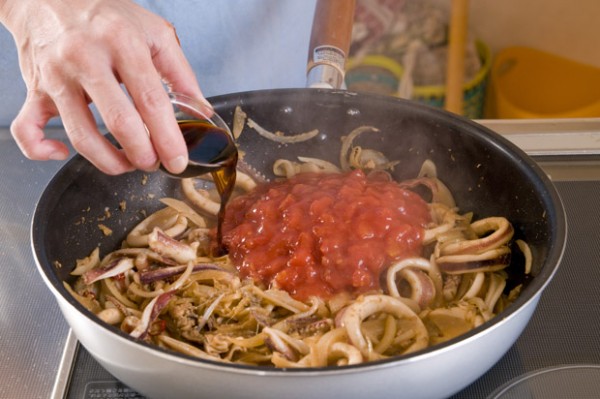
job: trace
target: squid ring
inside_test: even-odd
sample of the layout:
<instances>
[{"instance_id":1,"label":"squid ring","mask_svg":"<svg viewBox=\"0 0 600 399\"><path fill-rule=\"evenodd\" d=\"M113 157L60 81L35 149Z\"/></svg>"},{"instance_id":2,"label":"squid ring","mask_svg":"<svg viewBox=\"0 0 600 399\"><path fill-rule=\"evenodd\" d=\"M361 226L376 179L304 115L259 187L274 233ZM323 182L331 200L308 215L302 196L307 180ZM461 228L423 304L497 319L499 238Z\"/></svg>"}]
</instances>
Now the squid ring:
<instances>
[{"instance_id":1,"label":"squid ring","mask_svg":"<svg viewBox=\"0 0 600 399\"><path fill-rule=\"evenodd\" d=\"M349 338L353 345L362 353L365 358L370 358L371 352L370 345L361 330L361 325L364 319L376 313L383 312L388 313L400 319L407 319L412 322L415 334L414 341L403 353L413 352L424 348L428 346L429 336L427 330L419 316L399 299L384 295L368 295L360 298L345 309L341 319L341 324L346 330Z\"/></svg>"}]
</instances>

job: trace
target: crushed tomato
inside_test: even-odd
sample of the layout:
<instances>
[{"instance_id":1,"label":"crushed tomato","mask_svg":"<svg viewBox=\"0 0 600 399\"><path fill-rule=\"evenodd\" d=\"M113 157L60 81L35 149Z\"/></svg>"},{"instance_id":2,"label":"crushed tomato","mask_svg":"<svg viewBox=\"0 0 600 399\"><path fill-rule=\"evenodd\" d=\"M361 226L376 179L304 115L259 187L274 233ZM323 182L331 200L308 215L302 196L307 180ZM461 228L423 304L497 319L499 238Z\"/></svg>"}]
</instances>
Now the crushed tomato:
<instances>
[{"instance_id":1,"label":"crushed tomato","mask_svg":"<svg viewBox=\"0 0 600 399\"><path fill-rule=\"evenodd\" d=\"M397 183L369 177L358 170L343 174L301 174L288 179L263 185L248 193L232 200L228 206L223 226L224 242L234 263L243 278L249 277L267 286L275 286L288 292L300 301L315 295L325 299L341 291L356 294L379 288L380 273L393 261L420 254L422 247L423 228L430 220L427 204L418 194L400 187Z\"/></svg>"}]
</instances>

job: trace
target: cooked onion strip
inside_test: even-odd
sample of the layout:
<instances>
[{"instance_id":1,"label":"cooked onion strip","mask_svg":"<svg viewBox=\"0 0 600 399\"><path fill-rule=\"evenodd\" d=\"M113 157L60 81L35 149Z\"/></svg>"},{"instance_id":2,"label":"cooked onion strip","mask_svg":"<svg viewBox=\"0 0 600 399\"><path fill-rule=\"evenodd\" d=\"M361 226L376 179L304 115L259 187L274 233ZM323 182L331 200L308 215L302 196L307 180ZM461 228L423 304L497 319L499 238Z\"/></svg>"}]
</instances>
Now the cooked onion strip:
<instances>
[{"instance_id":1,"label":"cooked onion strip","mask_svg":"<svg viewBox=\"0 0 600 399\"><path fill-rule=\"evenodd\" d=\"M502 277L495 273L491 273L490 276L490 281L488 290L484 299L486 305L489 311L487 315L490 319L494 308L500 297L506 285L506 279Z\"/></svg>"},{"instance_id":2,"label":"cooked onion strip","mask_svg":"<svg viewBox=\"0 0 600 399\"><path fill-rule=\"evenodd\" d=\"M531 249L528 244L524 241L520 239L515 240L515 244L516 243L523 254L525 258L525 266L524 270L525 274L531 274L531 270L532 266L533 258L532 254Z\"/></svg>"},{"instance_id":3,"label":"cooked onion strip","mask_svg":"<svg viewBox=\"0 0 600 399\"><path fill-rule=\"evenodd\" d=\"M304 157L297 157L302 162L300 163L282 159L276 160L273 166L273 173L278 176L289 178L300 173L338 173L341 171L336 166L326 161Z\"/></svg>"},{"instance_id":4,"label":"cooked onion strip","mask_svg":"<svg viewBox=\"0 0 600 399\"><path fill-rule=\"evenodd\" d=\"M81 259L76 261L76 266L74 270L69 274L78 276L82 275L88 271L95 268L100 266L99 248L97 246L88 257Z\"/></svg>"},{"instance_id":5,"label":"cooked onion strip","mask_svg":"<svg viewBox=\"0 0 600 399\"><path fill-rule=\"evenodd\" d=\"M162 198L160 201L166 205L176 210L179 214L184 216L194 223L197 227L206 227L206 223L205 219L201 216L194 210L188 205L184 202L173 198Z\"/></svg>"},{"instance_id":6,"label":"cooked onion strip","mask_svg":"<svg viewBox=\"0 0 600 399\"><path fill-rule=\"evenodd\" d=\"M479 292L482 288L485 280L485 274L482 272L477 272L474 277L472 283L467 292L463 295L463 299L467 299L474 298Z\"/></svg>"},{"instance_id":7,"label":"cooked onion strip","mask_svg":"<svg viewBox=\"0 0 600 399\"><path fill-rule=\"evenodd\" d=\"M101 286L102 284L114 298L114 300L118 301L122 306L132 308L137 310L138 306L135 302L130 299L119 290L111 278L101 280Z\"/></svg>"},{"instance_id":8,"label":"cooked onion strip","mask_svg":"<svg viewBox=\"0 0 600 399\"><path fill-rule=\"evenodd\" d=\"M153 269L155 270L141 271L139 274L140 281L144 284L149 284L157 281L166 279L174 277L179 275L185 272L189 266L179 265L175 266ZM202 270L224 270L218 266L214 263L199 263L192 266L192 272L198 272Z\"/></svg>"},{"instance_id":9,"label":"cooked onion strip","mask_svg":"<svg viewBox=\"0 0 600 399\"><path fill-rule=\"evenodd\" d=\"M370 149L364 149L360 146L356 146L351 149L348 159L349 167L352 169L361 169L367 171L393 169L400 161L389 161L383 153Z\"/></svg>"},{"instance_id":10,"label":"cooked onion strip","mask_svg":"<svg viewBox=\"0 0 600 399\"><path fill-rule=\"evenodd\" d=\"M336 359L336 364L341 366L346 365L358 364L363 362L363 357L361 353L358 349L351 345L343 342L337 342L332 345L328 354L328 364L332 359Z\"/></svg>"},{"instance_id":11,"label":"cooked onion strip","mask_svg":"<svg viewBox=\"0 0 600 399\"><path fill-rule=\"evenodd\" d=\"M219 360L223 361L224 360L210 355L194 346L173 338L166 335L159 335L157 339L169 348L176 351L193 357L210 360Z\"/></svg>"},{"instance_id":12,"label":"cooked onion strip","mask_svg":"<svg viewBox=\"0 0 600 399\"><path fill-rule=\"evenodd\" d=\"M238 139L242 132L247 119L247 115L242 109L239 105L235 107L233 117L232 132L234 139Z\"/></svg>"},{"instance_id":13,"label":"cooked onion strip","mask_svg":"<svg viewBox=\"0 0 600 399\"><path fill-rule=\"evenodd\" d=\"M162 287L152 291L147 290L140 286L137 282L134 282L128 286L128 295L129 295L141 298L153 298L162 294L166 291Z\"/></svg>"},{"instance_id":14,"label":"cooked onion strip","mask_svg":"<svg viewBox=\"0 0 600 399\"><path fill-rule=\"evenodd\" d=\"M247 125L251 128L255 130L260 135L270 140L275 142L288 144L301 142L309 140L317 136L320 130L316 129L306 132L287 136L280 132L273 133L265 129L257 123L251 118L247 118Z\"/></svg>"},{"instance_id":15,"label":"cooked onion strip","mask_svg":"<svg viewBox=\"0 0 600 399\"><path fill-rule=\"evenodd\" d=\"M99 313L102 309L99 303L91 297L80 294L76 291L68 284L65 281L63 284L66 290L85 308L89 311L95 313L95 314Z\"/></svg>"},{"instance_id":16,"label":"cooked onion strip","mask_svg":"<svg viewBox=\"0 0 600 399\"><path fill-rule=\"evenodd\" d=\"M430 160L426 160L423 164L418 174L417 179L424 178L430 178L434 183L435 190L431 190L433 195L432 202L435 203L443 204L453 209L456 205L453 196L451 192L448 188L442 181L437 178L437 168L435 164Z\"/></svg>"},{"instance_id":17,"label":"cooked onion strip","mask_svg":"<svg viewBox=\"0 0 600 399\"><path fill-rule=\"evenodd\" d=\"M350 170L350 156L349 151L351 150L353 142L358 136L365 132L379 132L380 130L374 127L370 126L360 126L352 131L346 136L342 138L342 144L340 154L340 167L342 171L346 171Z\"/></svg>"},{"instance_id":18,"label":"cooked onion strip","mask_svg":"<svg viewBox=\"0 0 600 399\"><path fill-rule=\"evenodd\" d=\"M339 173L342 171L339 167L332 163L321 159L308 157L298 156L298 160L304 163L312 164L319 168L320 173Z\"/></svg>"},{"instance_id":19,"label":"cooked onion strip","mask_svg":"<svg viewBox=\"0 0 600 399\"><path fill-rule=\"evenodd\" d=\"M252 292L256 295L276 305L284 308L289 310L294 313L298 313L303 312L310 310L310 307L303 303L292 298L287 292L278 290L269 290L263 291L252 285Z\"/></svg>"}]
</instances>

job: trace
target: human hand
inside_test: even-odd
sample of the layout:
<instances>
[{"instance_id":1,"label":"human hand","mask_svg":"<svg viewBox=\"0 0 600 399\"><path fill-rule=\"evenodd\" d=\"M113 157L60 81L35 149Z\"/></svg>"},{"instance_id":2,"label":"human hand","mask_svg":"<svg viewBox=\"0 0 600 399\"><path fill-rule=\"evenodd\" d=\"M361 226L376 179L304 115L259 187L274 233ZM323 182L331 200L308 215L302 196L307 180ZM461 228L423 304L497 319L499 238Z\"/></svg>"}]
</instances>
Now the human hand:
<instances>
[{"instance_id":1,"label":"human hand","mask_svg":"<svg viewBox=\"0 0 600 399\"><path fill-rule=\"evenodd\" d=\"M75 149L105 173L115 175L135 169L156 170L159 161L171 172L180 173L187 164L187 150L173 113L169 98L163 83L170 89L205 102L207 115L213 114L210 105L205 101L192 70L181 49L174 28L167 22L129 0L50 0L40 1L0 0L0 20L11 32L17 45L21 70L28 90L25 102L11 126L11 132L24 155L33 160L67 159L68 149L62 141L46 139L43 129L51 118L60 115L67 135ZM123 150L114 147L99 131L88 105L91 101L95 104L107 128L119 143Z\"/></svg>"}]
</instances>

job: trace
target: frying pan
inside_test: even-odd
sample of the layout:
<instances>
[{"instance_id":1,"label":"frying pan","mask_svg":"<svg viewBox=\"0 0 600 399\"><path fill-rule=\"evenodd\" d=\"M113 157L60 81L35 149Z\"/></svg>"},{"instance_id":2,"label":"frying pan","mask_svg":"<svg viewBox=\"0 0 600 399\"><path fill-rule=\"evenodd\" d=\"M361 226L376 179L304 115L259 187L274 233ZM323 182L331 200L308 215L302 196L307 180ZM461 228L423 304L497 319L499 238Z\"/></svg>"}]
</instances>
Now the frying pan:
<instances>
[{"instance_id":1,"label":"frying pan","mask_svg":"<svg viewBox=\"0 0 600 399\"><path fill-rule=\"evenodd\" d=\"M528 156L502 137L473 122L437 109L399 99L324 89L284 89L231 94L210 99L217 111L231 124L235 105L241 105L245 112L266 129L296 132L319 129L319 136L309 142L283 145L272 142L251 131L244 131L238 141L247 162L270 179L272 162L278 158L293 159L297 156L312 156L338 163L341 136L362 125L376 125L382 132L361 134L355 144L381 151L391 159L400 161L394 172L396 180L415 177L423 160L430 159L437 164L439 177L451 188L462 211L473 211L476 218L504 215L515 225L515 237L529 242L534 255L533 278L521 281L522 265L515 261L509 270L511 287L523 281L526 285L519 298L500 315L465 335L415 354L356 366L302 370L276 370L237 365L218 364L172 353L140 343L114 328L101 323L70 296L63 286L63 281L73 281L69 273L78 258L86 257L97 245L105 253L118 247L128 231L148 213L159 208L158 198L165 196L181 197L178 181L158 172L151 174L139 172L113 177L102 174L80 156L75 156L52 179L40 198L32 222L32 243L39 270L80 342L105 368L123 382L149 397L271 397L306 398L332 393L346 398L377 397L434 398L448 396L469 384L491 367L512 345L528 322L544 289L557 269L564 249L566 234L566 222L560 199L548 178ZM112 229L112 235L105 236L98 227L100 223Z\"/></svg>"},{"instance_id":2,"label":"frying pan","mask_svg":"<svg viewBox=\"0 0 600 399\"><path fill-rule=\"evenodd\" d=\"M277 158L293 159L298 156L318 157L338 164L341 138L358 126L371 125L380 129L380 133L365 133L356 139L355 144L381 151L390 159L400 161L393 174L398 180L415 177L424 160L430 159L437 165L439 177L450 187L462 212L473 211L475 218L497 215L505 216L514 224L515 237L529 242L534 257L532 278L522 279L522 263L516 259L509 268L509 289L522 282L524 288L519 298L498 316L462 336L416 353L359 365L310 369L276 369L221 363L188 357L139 342L116 328L102 323L70 296L62 283L74 280L69 274L78 258L86 257L97 245L104 254L117 248L130 230L149 213L161 207L158 199L165 196L182 198L178 181L158 172L150 174L139 172L118 176L105 176L78 154L65 165L48 184L35 209L31 231L32 246L38 269L79 341L103 367L130 387L151 398L277 397L298 398L334 396L348 398L438 398L447 397L469 385L496 363L516 340L528 323L546 286L558 268L565 246L567 225L560 198L549 179L531 158L507 140L474 122L438 109L395 98L349 92L341 90L313 89L268 90L224 95L209 99L218 113L231 125L235 106L240 105L247 114L266 129L297 133L319 128L319 135L310 141L293 144L274 143L249 130L243 132L238 142L248 164L272 179L271 166ZM104 235L99 227L100 223L111 229L112 234Z\"/></svg>"}]
</instances>

